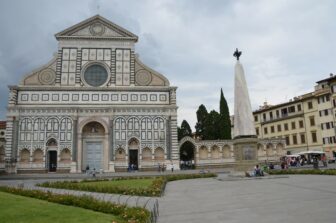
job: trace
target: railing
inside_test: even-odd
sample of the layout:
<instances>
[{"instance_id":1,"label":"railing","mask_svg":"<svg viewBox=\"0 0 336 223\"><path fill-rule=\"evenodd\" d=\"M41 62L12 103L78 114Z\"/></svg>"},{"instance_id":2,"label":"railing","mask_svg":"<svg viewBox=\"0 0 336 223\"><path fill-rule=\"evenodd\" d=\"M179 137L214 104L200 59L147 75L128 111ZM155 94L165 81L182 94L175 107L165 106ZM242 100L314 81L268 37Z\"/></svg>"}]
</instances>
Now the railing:
<instances>
[{"instance_id":1,"label":"railing","mask_svg":"<svg viewBox=\"0 0 336 223\"><path fill-rule=\"evenodd\" d=\"M289 117L298 116L303 115L303 111L295 111L297 112L282 114L279 116L270 118L262 119L261 123L263 124L264 123L276 121L288 118Z\"/></svg>"}]
</instances>

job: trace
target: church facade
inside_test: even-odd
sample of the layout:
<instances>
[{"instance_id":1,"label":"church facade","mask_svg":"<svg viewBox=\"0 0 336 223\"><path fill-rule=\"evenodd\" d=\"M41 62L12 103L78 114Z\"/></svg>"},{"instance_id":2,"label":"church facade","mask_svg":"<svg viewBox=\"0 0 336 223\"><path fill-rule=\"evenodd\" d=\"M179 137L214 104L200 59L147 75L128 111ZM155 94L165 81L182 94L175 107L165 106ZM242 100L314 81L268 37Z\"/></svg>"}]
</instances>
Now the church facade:
<instances>
[{"instance_id":1,"label":"church facade","mask_svg":"<svg viewBox=\"0 0 336 223\"><path fill-rule=\"evenodd\" d=\"M55 35L58 42L58 51L50 62L25 76L17 86L9 86L9 98L6 125L6 135L5 156L7 172L82 172L88 168L106 172L125 171L131 166L136 169L144 170L156 168L159 164L174 165L175 170L179 168L179 152L177 138L177 122L176 87L171 86L167 78L142 63L134 51L134 46L139 38L134 34L98 15L96 15Z\"/></svg>"}]
</instances>

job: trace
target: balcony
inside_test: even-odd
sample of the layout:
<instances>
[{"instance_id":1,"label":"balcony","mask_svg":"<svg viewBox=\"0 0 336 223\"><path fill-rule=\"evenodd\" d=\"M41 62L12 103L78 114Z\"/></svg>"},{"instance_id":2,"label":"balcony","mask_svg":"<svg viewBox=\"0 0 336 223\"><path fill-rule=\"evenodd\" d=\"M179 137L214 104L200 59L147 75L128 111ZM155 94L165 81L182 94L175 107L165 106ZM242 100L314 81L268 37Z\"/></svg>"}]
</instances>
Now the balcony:
<instances>
[{"instance_id":1,"label":"balcony","mask_svg":"<svg viewBox=\"0 0 336 223\"><path fill-rule=\"evenodd\" d=\"M263 119L261 122L262 126L264 124L266 124L279 121L291 118L299 117L303 117L304 113L303 111L298 111L300 112L295 112L291 113L281 114L280 116L271 118Z\"/></svg>"}]
</instances>

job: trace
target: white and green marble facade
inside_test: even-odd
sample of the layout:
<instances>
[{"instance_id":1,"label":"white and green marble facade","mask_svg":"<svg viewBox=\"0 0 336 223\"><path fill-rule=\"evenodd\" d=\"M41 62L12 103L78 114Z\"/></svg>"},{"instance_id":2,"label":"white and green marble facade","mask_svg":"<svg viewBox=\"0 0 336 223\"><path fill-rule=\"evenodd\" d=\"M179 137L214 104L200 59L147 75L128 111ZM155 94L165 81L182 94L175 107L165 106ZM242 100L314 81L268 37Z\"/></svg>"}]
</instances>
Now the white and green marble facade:
<instances>
[{"instance_id":1,"label":"white and green marble facade","mask_svg":"<svg viewBox=\"0 0 336 223\"><path fill-rule=\"evenodd\" d=\"M94 16L55 35L59 43L58 51L50 62L44 66L24 76L20 84L10 87L7 118L5 156L7 172L34 171L48 171L49 151L57 151L57 171L80 172L85 169L88 161L86 155L88 145L92 142L98 143L100 166L103 171L111 171L126 170L129 164L129 151L137 150L138 168L143 169L155 168L160 163L168 165L173 164L178 170L179 158L177 135L177 120L176 87L172 87L164 76L143 64L134 52L134 45L137 41L137 36L105 19L100 16ZM92 86L85 77L85 72L89 67L96 65L106 70L106 79L102 79L103 83L98 86Z\"/></svg>"}]
</instances>

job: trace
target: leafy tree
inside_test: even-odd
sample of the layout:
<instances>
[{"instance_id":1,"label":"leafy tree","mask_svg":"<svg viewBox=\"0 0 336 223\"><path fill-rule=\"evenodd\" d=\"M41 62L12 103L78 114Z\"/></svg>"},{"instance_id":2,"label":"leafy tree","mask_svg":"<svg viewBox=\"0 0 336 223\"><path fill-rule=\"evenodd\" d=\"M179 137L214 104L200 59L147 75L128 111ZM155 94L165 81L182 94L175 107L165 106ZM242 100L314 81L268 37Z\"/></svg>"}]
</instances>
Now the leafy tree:
<instances>
[{"instance_id":1,"label":"leafy tree","mask_svg":"<svg viewBox=\"0 0 336 223\"><path fill-rule=\"evenodd\" d=\"M181 127L177 126L178 142L179 141L183 138L182 133Z\"/></svg>"},{"instance_id":2,"label":"leafy tree","mask_svg":"<svg viewBox=\"0 0 336 223\"><path fill-rule=\"evenodd\" d=\"M178 127L178 140L179 140L186 136L192 136L192 132L189 124L186 120L183 120L181 126L182 127Z\"/></svg>"},{"instance_id":3,"label":"leafy tree","mask_svg":"<svg viewBox=\"0 0 336 223\"><path fill-rule=\"evenodd\" d=\"M208 140L215 140L220 139L220 131L221 125L220 121L221 117L219 113L217 111L213 110L208 114L208 115L205 121L205 126L206 132L205 130L204 138Z\"/></svg>"},{"instance_id":4,"label":"leafy tree","mask_svg":"<svg viewBox=\"0 0 336 223\"><path fill-rule=\"evenodd\" d=\"M222 90L221 88L220 105L220 139L231 139L231 122L230 117L229 110L226 99L225 98Z\"/></svg>"},{"instance_id":5,"label":"leafy tree","mask_svg":"<svg viewBox=\"0 0 336 223\"><path fill-rule=\"evenodd\" d=\"M202 139L206 139L204 137L205 131L206 133L205 126L205 122L208 115L208 112L206 108L203 104L201 104L198 109L196 113L197 117L197 122L195 126L196 132L196 136Z\"/></svg>"}]
</instances>

